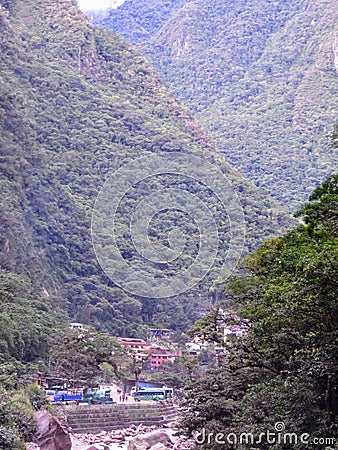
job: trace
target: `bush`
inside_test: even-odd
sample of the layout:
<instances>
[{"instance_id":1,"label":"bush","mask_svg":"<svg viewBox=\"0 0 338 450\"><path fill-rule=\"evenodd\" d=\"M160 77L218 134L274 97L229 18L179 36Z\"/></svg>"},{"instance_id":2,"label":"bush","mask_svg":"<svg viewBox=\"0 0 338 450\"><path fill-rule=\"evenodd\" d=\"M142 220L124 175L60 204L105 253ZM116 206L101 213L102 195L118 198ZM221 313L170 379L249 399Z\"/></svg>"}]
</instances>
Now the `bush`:
<instances>
[{"instance_id":1,"label":"bush","mask_svg":"<svg viewBox=\"0 0 338 450\"><path fill-rule=\"evenodd\" d=\"M15 428L8 428L0 425L0 449L6 449L11 450L23 448L21 444L20 438L18 432Z\"/></svg>"},{"instance_id":2,"label":"bush","mask_svg":"<svg viewBox=\"0 0 338 450\"><path fill-rule=\"evenodd\" d=\"M29 397L29 399L33 407L36 411L49 406L49 402L48 398L44 392L35 384L30 384L27 389L27 393Z\"/></svg>"},{"instance_id":3,"label":"bush","mask_svg":"<svg viewBox=\"0 0 338 450\"><path fill-rule=\"evenodd\" d=\"M15 420L15 424L19 431L20 435L26 441L31 441L36 430L36 422L34 418L34 410L30 402L29 397L26 392L22 391L17 391L11 398L9 407L10 407L13 419Z\"/></svg>"}]
</instances>

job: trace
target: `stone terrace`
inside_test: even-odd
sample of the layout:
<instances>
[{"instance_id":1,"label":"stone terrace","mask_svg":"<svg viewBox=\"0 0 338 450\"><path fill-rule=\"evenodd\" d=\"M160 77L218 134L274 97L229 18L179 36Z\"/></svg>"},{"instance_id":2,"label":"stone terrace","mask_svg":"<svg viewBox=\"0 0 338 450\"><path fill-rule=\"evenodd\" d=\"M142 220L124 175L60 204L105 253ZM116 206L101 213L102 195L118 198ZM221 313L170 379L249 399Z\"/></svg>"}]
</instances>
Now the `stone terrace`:
<instances>
[{"instance_id":1,"label":"stone terrace","mask_svg":"<svg viewBox=\"0 0 338 450\"><path fill-rule=\"evenodd\" d=\"M126 428L132 425L160 425L177 416L177 409L171 402L163 401L156 402L103 405L87 405L65 406L65 411L68 423L71 428L73 433L97 433L101 431L109 431Z\"/></svg>"}]
</instances>

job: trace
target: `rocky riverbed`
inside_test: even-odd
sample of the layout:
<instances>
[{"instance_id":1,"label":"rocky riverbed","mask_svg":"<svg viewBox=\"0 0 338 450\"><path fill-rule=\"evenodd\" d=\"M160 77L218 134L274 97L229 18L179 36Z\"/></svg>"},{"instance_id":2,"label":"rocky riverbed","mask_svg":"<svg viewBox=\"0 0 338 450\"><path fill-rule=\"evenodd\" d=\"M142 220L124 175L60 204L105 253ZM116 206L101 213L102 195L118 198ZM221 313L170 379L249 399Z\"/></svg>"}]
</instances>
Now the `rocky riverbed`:
<instances>
[{"instance_id":1,"label":"rocky riverbed","mask_svg":"<svg viewBox=\"0 0 338 450\"><path fill-rule=\"evenodd\" d=\"M189 450L194 448L194 442L178 435L176 425L176 423L168 423L166 427L146 426L142 425L134 426L121 430L117 430L109 432L103 431L97 434L75 434L71 435L72 443L72 450L170 450Z\"/></svg>"},{"instance_id":2,"label":"rocky riverbed","mask_svg":"<svg viewBox=\"0 0 338 450\"><path fill-rule=\"evenodd\" d=\"M177 422L171 422L161 427L139 425L109 432L105 431L95 434L69 434L71 443L66 449L77 450L189 450L194 448L194 441L190 439L189 440L178 434ZM45 445L39 446L35 443L27 443L27 450L56 450L62 448L50 443Z\"/></svg>"}]
</instances>

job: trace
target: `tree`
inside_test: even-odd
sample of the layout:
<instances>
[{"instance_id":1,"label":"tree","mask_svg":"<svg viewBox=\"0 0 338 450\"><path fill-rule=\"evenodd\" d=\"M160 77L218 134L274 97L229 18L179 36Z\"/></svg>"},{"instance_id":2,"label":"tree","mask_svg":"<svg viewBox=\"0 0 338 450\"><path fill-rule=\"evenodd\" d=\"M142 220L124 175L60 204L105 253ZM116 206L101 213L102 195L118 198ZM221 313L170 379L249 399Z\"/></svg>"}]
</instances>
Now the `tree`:
<instances>
[{"instance_id":1,"label":"tree","mask_svg":"<svg viewBox=\"0 0 338 450\"><path fill-rule=\"evenodd\" d=\"M69 329L51 337L50 342L50 354L49 356L51 373L58 377L62 377L69 381L73 386L86 384L90 386L94 385L100 377L105 378L107 374L107 365L109 365L115 376L118 377L120 372L119 357L122 353L121 347L114 338L95 332L82 331Z\"/></svg>"},{"instance_id":2,"label":"tree","mask_svg":"<svg viewBox=\"0 0 338 450\"><path fill-rule=\"evenodd\" d=\"M250 331L248 335L232 341L227 356L219 367L208 371L202 379L187 385L186 402L189 412L182 424L191 432L196 431L202 426L212 432L225 430L236 434L251 433L257 436L261 432L273 429L273 424L283 421L286 432L299 434L308 433L313 437L334 437L337 430L336 419L338 411L337 336L338 301L337 297L338 243L337 213L338 209L338 175L334 175L312 194L308 203L297 214L303 217L303 224L279 238L268 241L246 259L247 274L234 277L227 283L226 289L237 306L237 313L250 321ZM291 444L261 442L260 449L302 449L301 442ZM230 443L220 446L214 442L204 448L221 449L234 449ZM210 325L201 329L213 336L214 330ZM218 386L218 394L213 389L214 384ZM208 407L213 413L207 414Z\"/></svg>"}]
</instances>

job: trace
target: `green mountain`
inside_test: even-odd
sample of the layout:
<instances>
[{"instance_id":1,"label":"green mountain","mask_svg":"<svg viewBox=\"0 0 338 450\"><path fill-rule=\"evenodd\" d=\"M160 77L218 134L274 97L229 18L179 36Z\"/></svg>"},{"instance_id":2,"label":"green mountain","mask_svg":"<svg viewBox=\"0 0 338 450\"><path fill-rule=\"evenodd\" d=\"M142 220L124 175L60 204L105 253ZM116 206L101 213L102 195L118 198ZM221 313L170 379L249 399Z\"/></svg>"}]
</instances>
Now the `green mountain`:
<instances>
[{"instance_id":1,"label":"green mountain","mask_svg":"<svg viewBox=\"0 0 338 450\"><path fill-rule=\"evenodd\" d=\"M337 114L338 72L337 34L338 12L336 1L298 0L237 0L151 1L127 0L124 4L100 17L92 14L93 21L112 28L123 35L143 53L162 77L174 94L188 106L215 141L230 163L257 185L266 188L272 196L285 203L293 210L305 201L315 186L333 172L338 162L337 150L331 148L329 140Z\"/></svg>"},{"instance_id":2,"label":"green mountain","mask_svg":"<svg viewBox=\"0 0 338 450\"><path fill-rule=\"evenodd\" d=\"M206 300L211 280L202 281L190 292L166 301L142 298L142 288L139 297L127 294L111 281L98 264L91 241L91 216L96 197L110 174L136 157L168 154L173 151L202 156L220 169L232 183L241 201L246 221L245 253L254 248L266 238L281 233L290 225L291 219L285 209L239 175L213 147L191 114L168 94L167 90L145 60L123 39L110 30L92 26L71 0L56 1L9 1L0 0L0 106L1 188L0 209L2 287L7 294L0 299L2 311L7 310L10 329L25 330L20 314L10 317L9 306L10 298L23 305L34 300L53 321L55 311L61 311L65 323L70 318L119 335L145 335L145 325L155 323L183 329L198 316L197 303ZM136 190L135 196L123 203L119 212L122 241L121 253L128 262L143 262L135 254L127 227L134 203L143 197L147 188ZM224 224L219 229L219 242L225 250L229 242L229 228ZM175 267L163 267L159 262L153 269L159 277L168 277ZM154 236L166 240L166 227L155 219ZM193 234L181 216L175 219L185 232ZM171 180L171 184L183 190L184 180ZM195 240L190 242L181 259L189 260L189 245L193 247ZM166 186L170 180L154 181L151 186ZM51 324L46 322L43 326L44 338ZM11 336L3 336L7 348ZM210 193L205 191L206 203Z\"/></svg>"}]
</instances>

